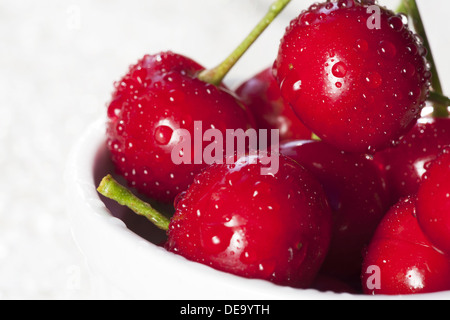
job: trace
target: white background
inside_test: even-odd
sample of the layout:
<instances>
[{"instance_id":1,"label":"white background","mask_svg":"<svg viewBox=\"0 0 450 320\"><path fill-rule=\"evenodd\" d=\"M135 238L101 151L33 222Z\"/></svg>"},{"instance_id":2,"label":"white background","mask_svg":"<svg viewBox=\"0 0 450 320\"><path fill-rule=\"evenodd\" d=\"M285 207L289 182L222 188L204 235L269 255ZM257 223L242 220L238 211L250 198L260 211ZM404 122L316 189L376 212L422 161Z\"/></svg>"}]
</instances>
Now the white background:
<instances>
[{"instance_id":1,"label":"white background","mask_svg":"<svg viewBox=\"0 0 450 320\"><path fill-rule=\"evenodd\" d=\"M129 65L134 63L145 54L171 50L191 57L207 67L214 67L243 39L265 13L272 0L101 0L95 1L57 0L1 0L0 8L0 299L91 299L89 277L82 256L72 240L65 207L63 174L68 154L75 140L91 122L103 115L115 81L125 73ZM238 63L225 81L232 87L273 63L280 39L288 22L313 2L305 0L294 0ZM418 0L432 45L444 88L450 88L450 39L448 23L450 4L449 0ZM380 0L380 4L395 9L399 1Z\"/></svg>"}]
</instances>

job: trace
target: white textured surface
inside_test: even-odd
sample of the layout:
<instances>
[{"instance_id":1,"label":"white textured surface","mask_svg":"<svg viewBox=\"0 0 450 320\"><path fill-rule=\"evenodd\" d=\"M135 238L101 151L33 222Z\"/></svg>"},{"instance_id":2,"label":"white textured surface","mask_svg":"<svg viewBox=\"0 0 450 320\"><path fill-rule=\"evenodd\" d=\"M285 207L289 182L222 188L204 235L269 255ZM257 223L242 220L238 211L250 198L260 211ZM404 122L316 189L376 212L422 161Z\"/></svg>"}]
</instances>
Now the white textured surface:
<instances>
[{"instance_id":1,"label":"white textured surface","mask_svg":"<svg viewBox=\"0 0 450 320\"><path fill-rule=\"evenodd\" d=\"M11 1L0 1L0 253L0 299L77 299L92 298L90 281L83 259L71 237L64 198L63 174L70 148L89 124L103 114L112 89L112 83L124 74L128 66L145 54L169 49L189 56L208 67L212 67L225 57L242 39L264 13L271 0L144 0L121 1L117 0L79 1L75 0ZM294 0L289 6L235 67L228 77L230 85L236 84L272 63L281 36L287 23L312 1ZM446 0L419 0L437 61L445 88L450 88L450 77L446 71L450 69L450 43L446 15L450 10L450 3ZM398 1L379 1L393 8Z\"/></svg>"}]
</instances>

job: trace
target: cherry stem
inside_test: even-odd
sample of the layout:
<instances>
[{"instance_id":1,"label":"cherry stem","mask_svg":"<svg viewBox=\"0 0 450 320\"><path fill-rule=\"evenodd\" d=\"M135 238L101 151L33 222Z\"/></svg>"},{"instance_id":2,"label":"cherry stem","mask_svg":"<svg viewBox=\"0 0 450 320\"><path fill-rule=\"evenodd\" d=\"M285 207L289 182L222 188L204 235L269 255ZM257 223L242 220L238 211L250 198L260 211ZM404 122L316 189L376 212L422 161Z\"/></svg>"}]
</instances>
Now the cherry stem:
<instances>
[{"instance_id":1,"label":"cherry stem","mask_svg":"<svg viewBox=\"0 0 450 320\"><path fill-rule=\"evenodd\" d=\"M161 230L167 231L169 227L170 221L169 219L156 210L149 204L143 201L138 198L128 189L117 182L111 175L108 175L103 178L98 187L97 191L106 197L116 201L120 204L129 208L137 214L145 217Z\"/></svg>"},{"instance_id":2,"label":"cherry stem","mask_svg":"<svg viewBox=\"0 0 450 320\"><path fill-rule=\"evenodd\" d=\"M431 48L422 18L416 0L402 0L402 1L397 11L407 14L412 20L414 28L416 32L422 39L424 45L428 52L427 57L431 67L432 79L432 88L434 93L441 95L443 95L443 90ZM433 115L437 117L447 117L449 113L447 106L435 101L429 100L435 103L433 104L434 110Z\"/></svg>"},{"instance_id":3,"label":"cherry stem","mask_svg":"<svg viewBox=\"0 0 450 320\"><path fill-rule=\"evenodd\" d=\"M437 103L445 107L450 107L450 98L444 95L440 94L436 92L430 92L430 94L428 100L432 102Z\"/></svg>"},{"instance_id":4,"label":"cherry stem","mask_svg":"<svg viewBox=\"0 0 450 320\"><path fill-rule=\"evenodd\" d=\"M243 55L264 31L283 10L290 2L292 0L277 0L270 6L269 10L262 20L257 25L237 48L221 63L213 69L205 70L199 74L198 79L219 86L227 74Z\"/></svg>"}]
</instances>

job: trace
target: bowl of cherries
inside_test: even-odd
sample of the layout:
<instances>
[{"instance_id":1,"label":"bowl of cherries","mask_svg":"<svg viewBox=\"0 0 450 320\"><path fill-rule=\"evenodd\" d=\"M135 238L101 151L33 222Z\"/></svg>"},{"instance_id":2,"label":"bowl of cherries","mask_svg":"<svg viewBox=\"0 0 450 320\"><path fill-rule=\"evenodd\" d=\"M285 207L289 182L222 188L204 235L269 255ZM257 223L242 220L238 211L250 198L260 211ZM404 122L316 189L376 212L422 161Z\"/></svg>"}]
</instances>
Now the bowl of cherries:
<instances>
[{"instance_id":1,"label":"bowl of cherries","mask_svg":"<svg viewBox=\"0 0 450 320\"><path fill-rule=\"evenodd\" d=\"M450 100L444 95L419 11L414 0L404 0L396 11L380 6L374 1L334 0L315 3L301 12L287 27L272 66L262 66L260 73L248 77L233 91L222 82L229 71L257 38L288 4L290 0L277 0L247 38L218 67L207 69L189 57L170 51L148 54L139 59L115 85L104 119L95 122L74 148L67 171L68 193L73 234L92 271L94 286L101 296L143 298L188 299L331 299L430 299L450 297Z\"/></svg>"}]
</instances>

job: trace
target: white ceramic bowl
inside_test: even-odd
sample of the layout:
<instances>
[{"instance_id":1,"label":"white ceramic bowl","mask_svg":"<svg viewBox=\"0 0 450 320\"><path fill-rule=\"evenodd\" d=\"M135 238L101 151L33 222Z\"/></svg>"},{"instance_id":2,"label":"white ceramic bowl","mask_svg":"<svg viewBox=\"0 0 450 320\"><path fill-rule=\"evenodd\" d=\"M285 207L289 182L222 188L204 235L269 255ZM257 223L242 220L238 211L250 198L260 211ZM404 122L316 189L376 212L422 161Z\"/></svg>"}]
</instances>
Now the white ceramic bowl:
<instances>
[{"instance_id":1,"label":"white ceramic bowl","mask_svg":"<svg viewBox=\"0 0 450 320\"><path fill-rule=\"evenodd\" d=\"M242 278L218 271L204 265L189 261L182 257L168 252L157 244L163 234L143 218L128 212L123 208L101 198L96 190L98 183L105 174L113 172L105 143L105 119L101 119L91 125L72 151L66 172L67 200L73 236L88 264L93 287L93 298L110 299L186 299L228 300L255 299L271 300L376 299L450 299L450 292L423 295L386 297L342 294L312 290L302 290L278 286L266 281ZM144 230L146 235L151 234L150 239L139 235Z\"/></svg>"}]
</instances>

